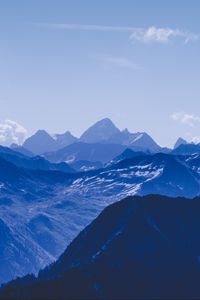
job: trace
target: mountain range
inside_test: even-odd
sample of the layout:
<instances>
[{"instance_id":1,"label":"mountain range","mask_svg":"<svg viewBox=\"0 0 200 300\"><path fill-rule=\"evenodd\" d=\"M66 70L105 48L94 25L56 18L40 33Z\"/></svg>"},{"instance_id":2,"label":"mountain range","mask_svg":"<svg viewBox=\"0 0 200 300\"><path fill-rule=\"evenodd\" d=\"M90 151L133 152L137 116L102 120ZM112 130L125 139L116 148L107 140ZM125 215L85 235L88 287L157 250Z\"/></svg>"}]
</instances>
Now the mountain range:
<instances>
[{"instance_id":1,"label":"mountain range","mask_svg":"<svg viewBox=\"0 0 200 300\"><path fill-rule=\"evenodd\" d=\"M55 261L80 231L99 215L105 207L128 196L156 194L171 197L186 197L191 199L200 195L200 145L187 143L179 138L173 150L159 147L146 133L131 133L127 130L120 131L109 119L103 119L90 128L78 140L69 133L51 136L42 129L31 137L21 146L14 144L9 148L0 146L0 225L1 239L0 248L1 252L0 261L2 267L0 271L0 283L4 283L17 277L31 273L35 274L47 265Z\"/></svg>"},{"instance_id":2,"label":"mountain range","mask_svg":"<svg viewBox=\"0 0 200 300\"><path fill-rule=\"evenodd\" d=\"M56 262L40 272L38 277L28 276L14 281L0 288L0 299L199 299L200 295L199 277L200 273L199 255L200 247L200 198L190 200L183 198L170 198L152 195L143 197L129 197L108 207L88 226L76 237Z\"/></svg>"},{"instance_id":3,"label":"mountain range","mask_svg":"<svg viewBox=\"0 0 200 300\"><path fill-rule=\"evenodd\" d=\"M93 125L84 132L79 139L73 136L69 131L63 134L56 134L52 136L44 130L39 130L32 136L27 139L23 144L23 148L35 154L40 155L46 152L53 152L65 148L70 145L77 142L87 144L116 144L121 145L132 148L137 151L141 150L153 152L157 152L161 150L161 147L146 133L142 132L134 133L130 133L127 129L120 131L114 124L110 119L106 118L99 121Z\"/></svg>"},{"instance_id":4,"label":"mountain range","mask_svg":"<svg viewBox=\"0 0 200 300\"><path fill-rule=\"evenodd\" d=\"M4 158L7 161L12 163L17 166L22 168L26 168L35 170L39 169L40 170L49 170L62 171L68 173L73 173L74 171L72 167L71 167L66 163L62 162L57 164L49 162L49 161L40 156L28 156L22 153L26 153L27 152L18 151L18 148L15 148L11 149L7 147L0 146L0 158Z\"/></svg>"},{"instance_id":5,"label":"mountain range","mask_svg":"<svg viewBox=\"0 0 200 300\"><path fill-rule=\"evenodd\" d=\"M106 118L99 121L86 130L79 139L75 137L68 131L63 134L57 134L51 135L44 130L39 130L27 139L22 146L14 144L10 148L25 155L31 157L38 155L42 156L53 163L67 162L66 163L79 166L79 161L82 161L80 168L78 166L76 170L87 170L107 163L123 152L126 148L131 149L136 152L155 153L170 153L172 150L174 155L175 154L185 155L194 153L195 148L199 153L199 145L191 144L187 143L184 139L180 138L176 142L173 150L167 148L163 148L156 143L147 133L143 132L131 133L126 129L120 131L110 119ZM92 163L92 166L88 166Z\"/></svg>"},{"instance_id":6,"label":"mountain range","mask_svg":"<svg viewBox=\"0 0 200 300\"><path fill-rule=\"evenodd\" d=\"M6 282L17 277L32 273L36 274L39 269L56 260L76 235L96 217L106 206L119 200L129 195L135 195L160 194L172 197L182 196L192 198L200 194L200 154L180 155L161 153L152 154L125 149L122 153L103 166L99 165L95 167L96 163L88 164L88 170L80 169L87 164L81 160L76 167L79 171L72 170L66 163L61 168L60 164L52 163L40 157L29 157L6 147L0 147L0 154L0 207L1 245L1 253L0 262L2 267L0 273L0 283ZM22 266L22 258L26 261Z\"/></svg>"}]
</instances>

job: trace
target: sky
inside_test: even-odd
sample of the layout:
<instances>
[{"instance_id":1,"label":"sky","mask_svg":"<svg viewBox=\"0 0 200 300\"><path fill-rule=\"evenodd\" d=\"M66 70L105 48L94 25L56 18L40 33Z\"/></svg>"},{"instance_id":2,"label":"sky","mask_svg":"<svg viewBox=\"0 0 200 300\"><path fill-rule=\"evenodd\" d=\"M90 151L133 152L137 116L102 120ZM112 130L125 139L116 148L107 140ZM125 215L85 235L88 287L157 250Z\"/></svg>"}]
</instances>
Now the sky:
<instances>
[{"instance_id":1,"label":"sky","mask_svg":"<svg viewBox=\"0 0 200 300\"><path fill-rule=\"evenodd\" d=\"M22 143L24 137L33 133L38 129L44 129L51 133L60 133L69 130L78 137L87 128L100 119L108 117L121 129L127 128L132 132L144 131L148 133L162 146L172 146L179 136L197 142L200 138L200 57L200 21L199 17L200 5L200 0L170 0L166 1L154 0L142 0L138 1L130 0L28 0L0 0L0 141L8 140Z\"/></svg>"}]
</instances>

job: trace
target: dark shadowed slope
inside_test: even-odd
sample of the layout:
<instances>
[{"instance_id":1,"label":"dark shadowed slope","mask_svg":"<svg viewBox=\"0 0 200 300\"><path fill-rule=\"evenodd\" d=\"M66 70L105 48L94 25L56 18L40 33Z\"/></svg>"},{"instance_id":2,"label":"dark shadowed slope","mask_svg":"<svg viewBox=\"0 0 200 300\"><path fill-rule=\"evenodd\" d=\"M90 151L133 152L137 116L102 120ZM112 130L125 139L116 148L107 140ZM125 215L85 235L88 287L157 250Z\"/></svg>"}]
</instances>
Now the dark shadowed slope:
<instances>
[{"instance_id":1,"label":"dark shadowed slope","mask_svg":"<svg viewBox=\"0 0 200 300\"><path fill-rule=\"evenodd\" d=\"M179 147L175 148L172 152L172 154L179 155L193 155L191 154L199 153L200 155L200 144L181 144Z\"/></svg>"},{"instance_id":2,"label":"dark shadowed slope","mask_svg":"<svg viewBox=\"0 0 200 300\"><path fill-rule=\"evenodd\" d=\"M20 151L14 150L6 147L0 146L0 158L2 158L10 162L19 167L24 168L35 170L44 170L61 171L67 173L73 173L74 169L64 162L56 164L57 163L52 163L44 159L43 157L39 156L31 156L33 157L28 156Z\"/></svg>"},{"instance_id":3,"label":"dark shadowed slope","mask_svg":"<svg viewBox=\"0 0 200 300\"><path fill-rule=\"evenodd\" d=\"M199 195L199 176L200 160L198 156L180 157L164 154L157 154L151 155L143 154L138 156L134 157L120 161L114 162L103 168L86 172L71 174L55 171L33 170L17 167L4 159L0 159L0 218L9 230L8 240L12 240L11 244L7 243L5 238L1 238L2 243L6 245L5 251L1 251L1 265L7 266L2 273L0 279L1 283L32 272L36 272L55 259L57 259L74 237L100 213L104 207L129 195L142 195L160 193L170 196L184 196L190 198ZM21 265L20 257L18 253L22 252L27 267ZM24 252L24 240L29 246L29 251ZM121 158L132 156L132 152L126 152ZM13 249L17 250L15 255Z\"/></svg>"},{"instance_id":4,"label":"dark shadowed slope","mask_svg":"<svg viewBox=\"0 0 200 300\"><path fill-rule=\"evenodd\" d=\"M200 271L199 257L200 253L200 199L189 200L182 198L169 198L162 196L146 196L144 197L131 197L107 207L94 222L79 234L56 263L42 271L37 279L31 276L12 282L0 290L1 299L21 299L25 298L32 299L81 299L95 298L104 299L200 299L200 287L199 283Z\"/></svg>"},{"instance_id":5,"label":"dark shadowed slope","mask_svg":"<svg viewBox=\"0 0 200 300\"><path fill-rule=\"evenodd\" d=\"M22 154L29 157L33 157L34 155L32 152L26 149L22 146L18 145L14 143L12 145L11 143L10 149L14 151Z\"/></svg>"}]
</instances>

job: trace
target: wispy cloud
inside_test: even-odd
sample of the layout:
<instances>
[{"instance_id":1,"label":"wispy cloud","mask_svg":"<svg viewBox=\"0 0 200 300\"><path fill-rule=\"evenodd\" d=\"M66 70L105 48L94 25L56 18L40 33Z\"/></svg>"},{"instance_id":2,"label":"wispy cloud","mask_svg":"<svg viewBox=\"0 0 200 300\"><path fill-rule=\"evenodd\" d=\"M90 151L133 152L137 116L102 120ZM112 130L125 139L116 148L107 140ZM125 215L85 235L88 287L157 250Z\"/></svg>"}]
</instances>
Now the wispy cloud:
<instances>
[{"instance_id":1,"label":"wispy cloud","mask_svg":"<svg viewBox=\"0 0 200 300\"><path fill-rule=\"evenodd\" d=\"M140 66L136 64L130 60L124 57L101 57L100 59L104 64L120 68L128 69L133 70L141 70L144 69Z\"/></svg>"},{"instance_id":2,"label":"wispy cloud","mask_svg":"<svg viewBox=\"0 0 200 300\"><path fill-rule=\"evenodd\" d=\"M154 42L159 43L166 43L172 40L177 38L181 39L186 43L199 39L199 35L186 30L174 29L168 27L164 28L161 28L153 26L145 28L136 27L116 26L93 25L75 24L64 23L60 24L56 23L52 23L50 24L37 24L37 25L50 28L68 30L90 31L103 32L122 32L129 33L129 38L132 42L136 41L144 43L150 43Z\"/></svg>"},{"instance_id":3,"label":"wispy cloud","mask_svg":"<svg viewBox=\"0 0 200 300\"><path fill-rule=\"evenodd\" d=\"M189 126L194 127L198 124L200 124L200 117L193 114L190 114L182 111L180 112L176 112L170 115L170 118L173 119L173 120Z\"/></svg>"},{"instance_id":4,"label":"wispy cloud","mask_svg":"<svg viewBox=\"0 0 200 300\"><path fill-rule=\"evenodd\" d=\"M73 30L88 31L92 31L111 32L128 32L130 33L137 29L137 28L132 27L114 26L93 25L74 24L62 23L64 24L52 23L44 24L41 23L36 25L47 27L50 28L60 29Z\"/></svg>"},{"instance_id":5,"label":"wispy cloud","mask_svg":"<svg viewBox=\"0 0 200 300\"><path fill-rule=\"evenodd\" d=\"M5 120L4 122L0 123L0 144L6 146L8 146L12 144L12 143L21 144L23 143L27 135L27 130L22 126L16 122L11 120Z\"/></svg>"},{"instance_id":6,"label":"wispy cloud","mask_svg":"<svg viewBox=\"0 0 200 300\"><path fill-rule=\"evenodd\" d=\"M178 38L183 39L185 44L186 43L196 40L198 39L198 35L195 34L188 31L183 31L179 29L163 28L157 28L153 26L145 29L138 29L133 32L130 37L130 40L134 41L136 40L145 43L157 42L158 43L166 43L173 39Z\"/></svg>"}]
</instances>

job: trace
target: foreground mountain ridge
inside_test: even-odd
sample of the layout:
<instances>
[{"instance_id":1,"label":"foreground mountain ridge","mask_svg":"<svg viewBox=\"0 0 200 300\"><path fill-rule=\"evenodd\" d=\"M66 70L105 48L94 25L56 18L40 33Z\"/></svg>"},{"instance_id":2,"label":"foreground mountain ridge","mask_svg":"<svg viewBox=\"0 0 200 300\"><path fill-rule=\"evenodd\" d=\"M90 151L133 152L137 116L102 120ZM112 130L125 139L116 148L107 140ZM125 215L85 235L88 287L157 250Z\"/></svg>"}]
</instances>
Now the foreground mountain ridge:
<instances>
[{"instance_id":1,"label":"foreground mountain ridge","mask_svg":"<svg viewBox=\"0 0 200 300\"><path fill-rule=\"evenodd\" d=\"M0 221L0 231L5 233L1 236L1 250L0 263L3 267L0 271L0 283L4 283L17 277L32 273L36 274L39 270L55 260L78 233L94 219L108 205L120 200L128 195L134 195L161 194L172 197L182 196L192 198L200 194L200 155L178 156L164 153L150 154L127 150L104 166L93 170L71 173L48 169L34 169L27 160L33 161L35 166L39 166L36 159L27 157L24 165L24 155L4 147L0 152ZM21 269L21 257L27 261ZM27 244L29 251L25 251Z\"/></svg>"},{"instance_id":2,"label":"foreground mountain ridge","mask_svg":"<svg viewBox=\"0 0 200 300\"><path fill-rule=\"evenodd\" d=\"M199 260L200 248L200 197L190 200L183 198L171 198L155 195L150 195L143 197L129 197L108 207L87 227L78 235L56 262L39 273L38 278L28 276L10 283L1 288L0 293L1 299L20 299L24 298L35 299L132 299L199 299L200 295L199 279L200 271L200 264Z\"/></svg>"}]
</instances>

